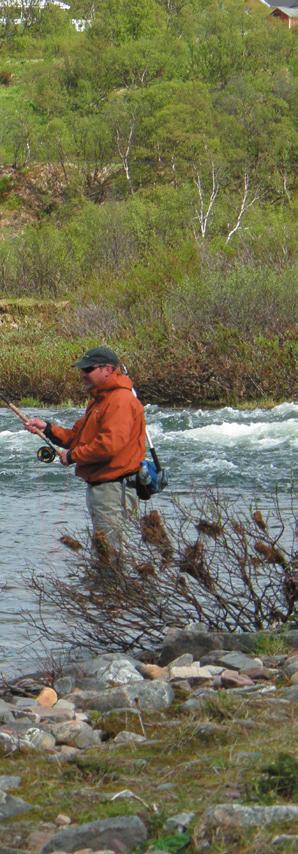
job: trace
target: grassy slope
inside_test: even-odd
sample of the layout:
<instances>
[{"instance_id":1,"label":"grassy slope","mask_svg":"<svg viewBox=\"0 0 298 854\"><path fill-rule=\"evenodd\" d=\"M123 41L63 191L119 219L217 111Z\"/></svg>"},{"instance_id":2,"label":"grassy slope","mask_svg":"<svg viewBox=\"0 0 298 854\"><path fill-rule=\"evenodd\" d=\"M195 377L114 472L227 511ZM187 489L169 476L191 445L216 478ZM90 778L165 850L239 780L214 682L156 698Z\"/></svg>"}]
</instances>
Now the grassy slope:
<instances>
[{"instance_id":1,"label":"grassy slope","mask_svg":"<svg viewBox=\"0 0 298 854\"><path fill-rule=\"evenodd\" d=\"M280 777L280 790L261 795L260 784L264 768L282 753L292 756L295 737L295 706L273 705L272 700L261 697L240 698L221 692L211 701L207 701L201 713L183 713L180 707L184 692L177 688L175 705L168 712L142 715L142 727L134 716L113 713L106 717L94 712L95 725L108 731L112 737L124 728L142 733L143 726L149 742L143 745L116 745L111 741L104 743L99 749L86 752L69 764L50 763L40 754L14 755L0 759L0 773L21 776L21 786L15 791L33 806L32 813L1 825L1 843L13 846L18 836L18 845L25 847L28 830L42 821L51 823L60 812L80 823L118 815L139 814L148 826L150 844L175 852L179 846L176 835L162 828L168 816L187 811L194 812L195 816L190 829L189 852L195 851L204 812L211 804L236 802L270 804L296 802L298 794ZM244 833L229 833L224 841L218 836L211 841L210 854L217 854L221 852L271 854L273 837L279 832L298 833L298 825L291 823L286 830L272 826ZM108 797L126 788L143 800L118 799L111 803ZM217 727L208 736L208 728L200 730L201 723ZM246 759L240 756L241 752L248 754Z\"/></svg>"},{"instance_id":2,"label":"grassy slope","mask_svg":"<svg viewBox=\"0 0 298 854\"><path fill-rule=\"evenodd\" d=\"M120 309L118 327L114 334L104 324L80 330L77 318L81 303L92 304L103 285L90 281L82 291L73 292L68 286L58 301L45 299L30 300L4 298L0 311L0 365L2 386L15 397L33 397L51 403L82 399L81 390L72 371L64 368L86 348L104 340L117 349L128 364L145 401L176 405L187 404L219 405L258 401L291 399L295 392L295 361L294 326L287 335L252 336L244 343L240 334L216 321L214 328L199 326L190 332L187 324L177 333L168 320L158 325L159 306L148 309L150 315L147 328L146 302L142 296L140 321L136 330L134 323L125 331L125 312L130 311L133 289L127 293L127 305L123 309L123 323ZM63 194L44 184L44 163L13 173L4 166L0 171L0 180L9 173L12 182L0 197L0 223L3 238L12 237L22 233L27 224L45 222L49 205L63 205ZM10 87L0 86L0 111L11 116L12 124L26 113L37 133L41 131L42 120L31 104L26 75L33 63L43 62L42 43L31 39L28 57L25 45L22 57L6 54L2 65L14 75ZM11 163L13 159L13 144L6 140L0 150L2 163ZM144 276L143 290L154 288L154 268L146 286L145 270L140 272L140 277ZM165 268L164 278L171 277L177 263L173 252L172 269ZM139 283L136 279L134 302L138 303ZM181 295L181 309L183 314L184 299L192 299ZM184 272L188 276L188 263L186 259ZM124 284L119 279L119 288L119 294ZM179 302L175 309L179 317ZM114 315L112 302L110 314ZM64 319L67 315L66 332Z\"/></svg>"}]
</instances>

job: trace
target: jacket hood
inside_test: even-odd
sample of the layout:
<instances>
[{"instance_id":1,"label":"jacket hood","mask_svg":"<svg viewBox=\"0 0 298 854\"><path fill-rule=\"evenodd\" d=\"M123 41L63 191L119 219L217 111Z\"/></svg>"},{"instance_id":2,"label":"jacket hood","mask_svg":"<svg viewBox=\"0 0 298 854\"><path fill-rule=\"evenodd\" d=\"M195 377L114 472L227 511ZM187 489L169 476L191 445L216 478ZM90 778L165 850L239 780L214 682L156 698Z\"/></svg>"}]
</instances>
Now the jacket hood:
<instances>
[{"instance_id":1,"label":"jacket hood","mask_svg":"<svg viewBox=\"0 0 298 854\"><path fill-rule=\"evenodd\" d=\"M133 387L132 379L126 375L121 374L116 372L112 372L106 381L101 388L97 388L91 391L91 396L96 400L100 399L102 396L104 394L115 389L123 388L131 391Z\"/></svg>"}]
</instances>

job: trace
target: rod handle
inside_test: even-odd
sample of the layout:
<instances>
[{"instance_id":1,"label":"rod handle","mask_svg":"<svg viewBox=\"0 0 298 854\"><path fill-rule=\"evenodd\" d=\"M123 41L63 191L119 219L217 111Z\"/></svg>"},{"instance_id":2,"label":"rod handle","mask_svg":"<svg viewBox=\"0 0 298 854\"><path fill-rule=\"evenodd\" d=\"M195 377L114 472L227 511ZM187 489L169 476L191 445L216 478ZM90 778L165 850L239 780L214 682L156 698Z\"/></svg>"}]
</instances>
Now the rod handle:
<instances>
[{"instance_id":1,"label":"rod handle","mask_svg":"<svg viewBox=\"0 0 298 854\"><path fill-rule=\"evenodd\" d=\"M38 435L42 440L44 442L50 447L54 449L57 456L60 457L62 452L57 448L49 441L47 439L42 430L36 427L34 431L34 435ZM7 401L8 407L17 415L24 425L27 425L29 419L26 416L19 408L12 403Z\"/></svg>"},{"instance_id":2,"label":"rod handle","mask_svg":"<svg viewBox=\"0 0 298 854\"><path fill-rule=\"evenodd\" d=\"M12 403L7 401L7 405L20 419L25 424L27 424L28 420L28 419L22 411Z\"/></svg>"}]
</instances>

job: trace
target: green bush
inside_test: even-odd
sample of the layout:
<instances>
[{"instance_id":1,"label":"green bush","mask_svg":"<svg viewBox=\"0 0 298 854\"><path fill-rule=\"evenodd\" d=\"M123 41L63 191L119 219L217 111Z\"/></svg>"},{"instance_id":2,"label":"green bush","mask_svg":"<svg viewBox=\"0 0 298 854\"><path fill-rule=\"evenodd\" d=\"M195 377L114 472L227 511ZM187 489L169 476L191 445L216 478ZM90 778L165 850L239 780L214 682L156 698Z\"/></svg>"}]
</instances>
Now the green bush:
<instances>
[{"instance_id":1,"label":"green bush","mask_svg":"<svg viewBox=\"0 0 298 854\"><path fill-rule=\"evenodd\" d=\"M285 753L279 753L273 761L261 769L259 778L255 782L253 788L256 797L260 796L265 799L275 801L277 796L281 797L287 800L293 800L294 802L298 800L298 762L295 757Z\"/></svg>"},{"instance_id":2,"label":"green bush","mask_svg":"<svg viewBox=\"0 0 298 854\"><path fill-rule=\"evenodd\" d=\"M13 179L11 175L2 175L0 178L0 199L1 201L7 196L10 191L13 184Z\"/></svg>"}]
</instances>

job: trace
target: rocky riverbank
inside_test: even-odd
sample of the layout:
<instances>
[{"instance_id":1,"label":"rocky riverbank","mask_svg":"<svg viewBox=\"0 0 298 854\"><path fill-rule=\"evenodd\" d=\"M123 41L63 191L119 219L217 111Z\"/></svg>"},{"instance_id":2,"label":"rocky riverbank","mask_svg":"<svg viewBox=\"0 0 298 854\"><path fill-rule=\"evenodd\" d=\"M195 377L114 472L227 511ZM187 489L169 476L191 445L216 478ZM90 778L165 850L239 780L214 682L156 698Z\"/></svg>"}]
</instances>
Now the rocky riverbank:
<instances>
[{"instance_id":1,"label":"rocky riverbank","mask_svg":"<svg viewBox=\"0 0 298 854\"><path fill-rule=\"evenodd\" d=\"M56 852L86 852L179 851L246 851L298 850L298 765L293 750L298 694L298 630L285 632L281 645L285 651L274 654L255 652L260 644L258 634L204 633L197 624L187 629L168 633L158 662L145 663L125 654L90 655L64 666L56 676L29 676L0 688L0 854L52 854Z\"/></svg>"}]
</instances>

